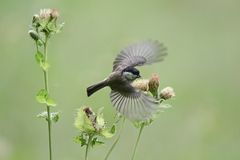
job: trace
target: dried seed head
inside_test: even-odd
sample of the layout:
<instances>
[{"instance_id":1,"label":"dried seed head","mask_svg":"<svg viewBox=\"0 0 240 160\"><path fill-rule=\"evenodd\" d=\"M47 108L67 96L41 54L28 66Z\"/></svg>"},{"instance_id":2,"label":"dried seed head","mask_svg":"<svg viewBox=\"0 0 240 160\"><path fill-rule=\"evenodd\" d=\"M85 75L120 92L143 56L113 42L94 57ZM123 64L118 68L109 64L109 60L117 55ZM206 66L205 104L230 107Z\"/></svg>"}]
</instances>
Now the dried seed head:
<instances>
[{"instance_id":1,"label":"dried seed head","mask_svg":"<svg viewBox=\"0 0 240 160\"><path fill-rule=\"evenodd\" d=\"M40 12L39 17L42 19L49 19L51 15L52 11L52 9L41 9Z\"/></svg>"},{"instance_id":2,"label":"dried seed head","mask_svg":"<svg viewBox=\"0 0 240 160\"><path fill-rule=\"evenodd\" d=\"M89 107L84 108L83 110L88 117L89 117L94 114L93 113L93 112L91 108Z\"/></svg>"},{"instance_id":3,"label":"dried seed head","mask_svg":"<svg viewBox=\"0 0 240 160\"><path fill-rule=\"evenodd\" d=\"M148 91L149 89L149 85L148 87L149 80L145 79L138 79L132 82L134 83L131 84L133 87L143 91Z\"/></svg>"},{"instance_id":4,"label":"dried seed head","mask_svg":"<svg viewBox=\"0 0 240 160\"><path fill-rule=\"evenodd\" d=\"M29 30L29 32L28 32L31 38L36 41L39 40L39 36L37 32L34 30Z\"/></svg>"},{"instance_id":5,"label":"dried seed head","mask_svg":"<svg viewBox=\"0 0 240 160\"><path fill-rule=\"evenodd\" d=\"M152 96L156 97L158 96L158 91L160 80L159 75L157 74L152 74L151 78L149 80L149 85L148 83L149 87L149 91L154 95Z\"/></svg>"},{"instance_id":6,"label":"dried seed head","mask_svg":"<svg viewBox=\"0 0 240 160\"><path fill-rule=\"evenodd\" d=\"M165 100L169 99L175 96L175 93L172 87L165 87L165 88L161 90L160 94L160 98L164 99Z\"/></svg>"},{"instance_id":7,"label":"dried seed head","mask_svg":"<svg viewBox=\"0 0 240 160\"><path fill-rule=\"evenodd\" d=\"M59 17L59 13L56 9L52 9L50 14L51 18L56 19Z\"/></svg>"}]
</instances>

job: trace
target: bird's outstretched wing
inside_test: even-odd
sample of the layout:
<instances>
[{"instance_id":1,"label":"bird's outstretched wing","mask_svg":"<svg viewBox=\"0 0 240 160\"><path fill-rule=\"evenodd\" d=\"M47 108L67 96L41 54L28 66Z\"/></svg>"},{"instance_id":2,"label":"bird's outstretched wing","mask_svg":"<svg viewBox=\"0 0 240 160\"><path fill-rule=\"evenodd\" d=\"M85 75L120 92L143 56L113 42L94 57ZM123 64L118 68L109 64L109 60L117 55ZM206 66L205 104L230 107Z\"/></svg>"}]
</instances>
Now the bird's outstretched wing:
<instances>
[{"instance_id":1,"label":"bird's outstretched wing","mask_svg":"<svg viewBox=\"0 0 240 160\"><path fill-rule=\"evenodd\" d=\"M152 118L153 114L154 114L159 111L160 107L159 106L159 102L157 101L152 97L139 90L135 89L131 90L133 91L127 92L120 92L112 90L110 94L110 98L112 103L116 110L127 118L131 120L147 120L150 118Z\"/></svg>"},{"instance_id":2,"label":"bird's outstretched wing","mask_svg":"<svg viewBox=\"0 0 240 160\"><path fill-rule=\"evenodd\" d=\"M157 41L143 41L145 42L141 42L133 44L127 47L120 51L120 52L113 63L113 71L120 70L121 70L129 66L140 66L146 64L151 64L157 62L162 61L167 54L166 49L163 44L162 44Z\"/></svg>"}]
</instances>

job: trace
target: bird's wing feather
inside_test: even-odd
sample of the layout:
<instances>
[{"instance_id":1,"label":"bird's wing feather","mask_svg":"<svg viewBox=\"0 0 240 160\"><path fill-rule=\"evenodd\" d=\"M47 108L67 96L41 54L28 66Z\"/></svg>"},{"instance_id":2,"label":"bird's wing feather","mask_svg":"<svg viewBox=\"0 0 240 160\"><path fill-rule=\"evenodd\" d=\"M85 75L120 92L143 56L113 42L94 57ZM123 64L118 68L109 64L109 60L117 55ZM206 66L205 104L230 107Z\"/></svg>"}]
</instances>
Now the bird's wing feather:
<instances>
[{"instance_id":1,"label":"bird's wing feather","mask_svg":"<svg viewBox=\"0 0 240 160\"><path fill-rule=\"evenodd\" d=\"M157 41L143 41L145 42L136 43L129 46L120 51L115 60L113 63L113 71L120 70L121 70L129 66L140 66L146 64L151 64L157 62L162 61L167 54L166 49L163 44L162 44Z\"/></svg>"},{"instance_id":2,"label":"bird's wing feather","mask_svg":"<svg viewBox=\"0 0 240 160\"><path fill-rule=\"evenodd\" d=\"M155 99L141 91L136 89L133 90L136 90L128 93L122 92L123 93L116 91L112 90L110 94L110 98L112 103L116 110L126 117L131 120L146 120L152 117L153 115L154 114L159 111L159 103Z\"/></svg>"}]
</instances>

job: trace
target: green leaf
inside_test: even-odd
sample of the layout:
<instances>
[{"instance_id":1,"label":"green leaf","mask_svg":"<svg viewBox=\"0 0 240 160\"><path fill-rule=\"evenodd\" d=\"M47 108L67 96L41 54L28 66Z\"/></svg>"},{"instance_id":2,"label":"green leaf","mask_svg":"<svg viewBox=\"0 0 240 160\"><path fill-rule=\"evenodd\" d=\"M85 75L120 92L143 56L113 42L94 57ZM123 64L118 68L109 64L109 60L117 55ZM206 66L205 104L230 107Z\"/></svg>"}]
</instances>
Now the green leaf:
<instances>
[{"instance_id":1,"label":"green leaf","mask_svg":"<svg viewBox=\"0 0 240 160\"><path fill-rule=\"evenodd\" d=\"M59 118L59 112L52 112L51 115L51 121L56 122L54 123L58 122Z\"/></svg>"},{"instance_id":2,"label":"green leaf","mask_svg":"<svg viewBox=\"0 0 240 160\"><path fill-rule=\"evenodd\" d=\"M98 137L96 137L92 139L91 144L92 147L96 144L97 138Z\"/></svg>"},{"instance_id":3,"label":"green leaf","mask_svg":"<svg viewBox=\"0 0 240 160\"><path fill-rule=\"evenodd\" d=\"M75 137L75 141L76 143L80 143L81 145L81 147L85 145L87 145L87 141L83 134L80 135Z\"/></svg>"},{"instance_id":4,"label":"green leaf","mask_svg":"<svg viewBox=\"0 0 240 160\"><path fill-rule=\"evenodd\" d=\"M95 143L98 145L104 144L104 142L102 141L97 140Z\"/></svg>"},{"instance_id":5,"label":"green leaf","mask_svg":"<svg viewBox=\"0 0 240 160\"><path fill-rule=\"evenodd\" d=\"M55 101L51 98L48 97L46 101L46 103L48 106L52 106L52 107L56 106L56 105Z\"/></svg>"},{"instance_id":6,"label":"green leaf","mask_svg":"<svg viewBox=\"0 0 240 160\"><path fill-rule=\"evenodd\" d=\"M143 124L143 126L148 126L152 123L154 119L149 119L145 121L134 121L133 123L136 128L140 128Z\"/></svg>"},{"instance_id":7,"label":"green leaf","mask_svg":"<svg viewBox=\"0 0 240 160\"><path fill-rule=\"evenodd\" d=\"M93 138L91 142L91 146L94 147L95 145L99 145L104 144L104 142L97 139L99 138L96 137L94 138Z\"/></svg>"},{"instance_id":8,"label":"green leaf","mask_svg":"<svg viewBox=\"0 0 240 160\"><path fill-rule=\"evenodd\" d=\"M56 123L59 119L59 113L57 112L53 112L51 113L50 114L50 120ZM43 119L48 120L48 115L47 111L45 111L40 113L36 116L39 118L45 118Z\"/></svg>"},{"instance_id":9,"label":"green leaf","mask_svg":"<svg viewBox=\"0 0 240 160\"><path fill-rule=\"evenodd\" d=\"M41 22L39 23L42 29L45 28L46 24L47 26L48 20L49 19L44 19L46 20L41 20Z\"/></svg>"},{"instance_id":10,"label":"green leaf","mask_svg":"<svg viewBox=\"0 0 240 160\"><path fill-rule=\"evenodd\" d=\"M58 25L56 30L56 34L57 33L61 32L65 24L66 23L62 23Z\"/></svg>"},{"instance_id":11,"label":"green leaf","mask_svg":"<svg viewBox=\"0 0 240 160\"><path fill-rule=\"evenodd\" d=\"M48 93L45 89L41 89L37 94L36 96L36 100L40 103L46 104L46 105L54 107L55 105L56 107L56 105L55 101L51 98L50 98Z\"/></svg>"},{"instance_id":12,"label":"green leaf","mask_svg":"<svg viewBox=\"0 0 240 160\"><path fill-rule=\"evenodd\" d=\"M40 67L45 71L47 71L50 66L47 62L42 62L41 64L40 62Z\"/></svg>"},{"instance_id":13,"label":"green leaf","mask_svg":"<svg viewBox=\"0 0 240 160\"><path fill-rule=\"evenodd\" d=\"M45 89L41 89L37 94L36 99L39 103L46 103L48 98L48 93Z\"/></svg>"},{"instance_id":14,"label":"green leaf","mask_svg":"<svg viewBox=\"0 0 240 160\"><path fill-rule=\"evenodd\" d=\"M116 126L114 124L111 128L110 133L115 134L116 130Z\"/></svg>"},{"instance_id":15,"label":"green leaf","mask_svg":"<svg viewBox=\"0 0 240 160\"><path fill-rule=\"evenodd\" d=\"M114 137L112 136L114 135L113 132L112 134L110 130L106 129L102 130L100 133L103 137L108 138Z\"/></svg>"},{"instance_id":16,"label":"green leaf","mask_svg":"<svg viewBox=\"0 0 240 160\"><path fill-rule=\"evenodd\" d=\"M44 71L48 71L47 70L50 66L45 60L44 55L39 51L35 54L35 58L37 62Z\"/></svg>"},{"instance_id":17,"label":"green leaf","mask_svg":"<svg viewBox=\"0 0 240 160\"><path fill-rule=\"evenodd\" d=\"M48 115L46 111L42 112L37 115L37 118L43 118L47 120Z\"/></svg>"},{"instance_id":18,"label":"green leaf","mask_svg":"<svg viewBox=\"0 0 240 160\"><path fill-rule=\"evenodd\" d=\"M40 47L43 45L43 41L40 39L37 41L37 45Z\"/></svg>"},{"instance_id":19,"label":"green leaf","mask_svg":"<svg viewBox=\"0 0 240 160\"><path fill-rule=\"evenodd\" d=\"M44 61L44 55L39 51L35 54L35 58L38 64L41 65L41 63L45 62Z\"/></svg>"},{"instance_id":20,"label":"green leaf","mask_svg":"<svg viewBox=\"0 0 240 160\"><path fill-rule=\"evenodd\" d=\"M48 22L47 28L49 31L50 32L56 32L56 28L54 23L50 22L49 24Z\"/></svg>"}]
</instances>

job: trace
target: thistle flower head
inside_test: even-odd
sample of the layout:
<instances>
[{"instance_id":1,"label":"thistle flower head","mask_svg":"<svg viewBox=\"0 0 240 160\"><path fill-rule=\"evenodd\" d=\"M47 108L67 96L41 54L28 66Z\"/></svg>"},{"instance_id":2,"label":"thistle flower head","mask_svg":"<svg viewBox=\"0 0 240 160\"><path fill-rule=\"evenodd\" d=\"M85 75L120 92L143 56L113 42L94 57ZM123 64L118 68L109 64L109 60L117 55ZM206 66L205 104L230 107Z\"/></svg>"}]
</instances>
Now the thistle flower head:
<instances>
[{"instance_id":1,"label":"thistle flower head","mask_svg":"<svg viewBox=\"0 0 240 160\"><path fill-rule=\"evenodd\" d=\"M160 98L166 100L171 98L175 96L175 93L172 87L165 87L165 88L161 90L160 94Z\"/></svg>"},{"instance_id":2,"label":"thistle flower head","mask_svg":"<svg viewBox=\"0 0 240 160\"><path fill-rule=\"evenodd\" d=\"M49 19L51 15L52 11L52 9L41 9L39 13L39 17L42 19Z\"/></svg>"},{"instance_id":3,"label":"thistle flower head","mask_svg":"<svg viewBox=\"0 0 240 160\"><path fill-rule=\"evenodd\" d=\"M160 80L160 79L158 74L152 74L151 78L149 80L148 87L149 85L149 90L152 94L153 96L157 98L158 96L158 91Z\"/></svg>"},{"instance_id":4,"label":"thistle flower head","mask_svg":"<svg viewBox=\"0 0 240 160\"><path fill-rule=\"evenodd\" d=\"M38 42L40 42L37 44L40 44L41 40L46 39L43 37L48 37L48 38L53 35L60 32L62 30L64 23L57 23L57 20L59 16L59 12L55 9L41 9L39 13L40 14L37 14L33 15L31 27L29 33L32 38L36 41L39 40ZM33 30L35 30L37 34L33 33L32 29ZM36 36L38 33L38 37Z\"/></svg>"},{"instance_id":5,"label":"thistle flower head","mask_svg":"<svg viewBox=\"0 0 240 160\"><path fill-rule=\"evenodd\" d=\"M78 110L77 114L77 118L76 116L75 122L74 124L77 129L79 129L80 132L88 134L93 134L100 135L106 138L109 138L113 136L113 135L106 127L102 112L102 108L100 108L97 114L94 113L90 107L82 107Z\"/></svg>"},{"instance_id":6,"label":"thistle flower head","mask_svg":"<svg viewBox=\"0 0 240 160\"><path fill-rule=\"evenodd\" d=\"M131 84L133 87L143 91L146 91L146 93L149 89L149 84L148 86L149 80L145 79L136 79L135 82L134 80L132 84Z\"/></svg>"},{"instance_id":7,"label":"thistle flower head","mask_svg":"<svg viewBox=\"0 0 240 160\"><path fill-rule=\"evenodd\" d=\"M51 11L50 15L53 19L57 19L59 17L59 13L57 9L51 9Z\"/></svg>"}]
</instances>

